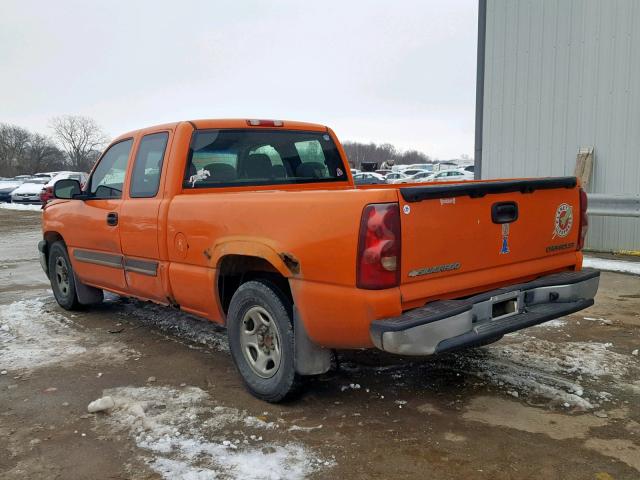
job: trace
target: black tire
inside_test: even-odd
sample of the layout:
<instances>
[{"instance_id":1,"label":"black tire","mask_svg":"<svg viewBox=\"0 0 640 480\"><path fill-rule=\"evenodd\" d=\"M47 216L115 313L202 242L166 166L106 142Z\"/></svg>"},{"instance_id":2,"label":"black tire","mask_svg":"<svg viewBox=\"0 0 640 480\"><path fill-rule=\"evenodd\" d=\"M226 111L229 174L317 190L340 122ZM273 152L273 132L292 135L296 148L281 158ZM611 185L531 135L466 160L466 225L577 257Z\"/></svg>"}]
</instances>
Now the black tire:
<instances>
[{"instance_id":1,"label":"black tire","mask_svg":"<svg viewBox=\"0 0 640 480\"><path fill-rule=\"evenodd\" d=\"M60 306L67 310L78 310L82 307L78 299L76 288L75 279L65 244L61 241L57 241L50 246L49 250L48 267L50 280L55 299Z\"/></svg>"},{"instance_id":2,"label":"black tire","mask_svg":"<svg viewBox=\"0 0 640 480\"><path fill-rule=\"evenodd\" d=\"M249 391L258 398L271 403L277 403L291 397L297 390L298 377L295 371L294 354L294 336L292 324L292 305L289 299L272 283L266 280L253 280L242 284L232 297L228 311L227 326L230 350L236 367ZM251 336L251 330L258 330L249 316L256 314L268 320L268 329L261 339L266 339L258 351L243 339ZM279 362L276 369L274 362L270 371L267 367L259 374L259 361L250 361L257 355L267 359L275 350L274 344L279 347ZM264 356L264 348L274 348ZM274 340L274 331L279 339ZM272 332L272 325L276 327ZM267 379L264 375L271 375ZM252 324L255 328L251 329Z\"/></svg>"}]
</instances>

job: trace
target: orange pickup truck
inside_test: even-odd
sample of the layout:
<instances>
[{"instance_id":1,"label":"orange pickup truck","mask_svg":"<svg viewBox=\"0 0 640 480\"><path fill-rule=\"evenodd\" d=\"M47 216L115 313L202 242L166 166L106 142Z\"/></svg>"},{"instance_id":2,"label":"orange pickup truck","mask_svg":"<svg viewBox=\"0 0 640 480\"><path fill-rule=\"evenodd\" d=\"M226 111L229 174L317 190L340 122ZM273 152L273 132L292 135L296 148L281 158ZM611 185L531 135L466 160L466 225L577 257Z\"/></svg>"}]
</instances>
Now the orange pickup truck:
<instances>
[{"instance_id":1,"label":"orange pickup truck","mask_svg":"<svg viewBox=\"0 0 640 480\"><path fill-rule=\"evenodd\" d=\"M102 301L103 290L175 307L226 326L233 359L248 389L259 398L276 403L290 394L303 376L325 373L330 367L332 349L376 348L397 354L423 356L492 342L509 333L592 306L598 286L600 272L582 268L581 250L587 230L586 197L574 177L420 184L355 186L345 154L333 131L325 126L297 122L265 120L195 120L157 126L123 134L108 147L96 164L83 191L75 180L61 180L55 184L55 198L43 211L43 239L39 245L42 266L49 276L56 300L63 308L72 309Z\"/></svg>"}]
</instances>

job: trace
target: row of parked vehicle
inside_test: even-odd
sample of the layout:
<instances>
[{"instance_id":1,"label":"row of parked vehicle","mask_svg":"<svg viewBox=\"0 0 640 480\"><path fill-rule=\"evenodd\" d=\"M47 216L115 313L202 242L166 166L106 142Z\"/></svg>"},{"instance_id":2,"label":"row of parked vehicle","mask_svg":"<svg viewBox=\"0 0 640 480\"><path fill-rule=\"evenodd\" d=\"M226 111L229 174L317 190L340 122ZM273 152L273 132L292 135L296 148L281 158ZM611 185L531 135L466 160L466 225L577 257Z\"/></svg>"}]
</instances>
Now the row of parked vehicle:
<instances>
[{"instance_id":1,"label":"row of parked vehicle","mask_svg":"<svg viewBox=\"0 0 640 480\"><path fill-rule=\"evenodd\" d=\"M355 169L351 169L356 184L394 184L413 183L436 182L449 182L474 180L473 166L436 171L433 171L433 165L429 164L417 164L413 165L399 166L394 170L381 169L376 171L366 172Z\"/></svg>"},{"instance_id":2,"label":"row of parked vehicle","mask_svg":"<svg viewBox=\"0 0 640 480\"><path fill-rule=\"evenodd\" d=\"M56 172L47 172L37 173L33 175L21 175L11 178L4 178L0 177L0 202L7 202L21 204L45 204L53 198L53 188L56 182L63 179L73 179L77 180L83 185L89 176L84 172L62 171Z\"/></svg>"}]
</instances>

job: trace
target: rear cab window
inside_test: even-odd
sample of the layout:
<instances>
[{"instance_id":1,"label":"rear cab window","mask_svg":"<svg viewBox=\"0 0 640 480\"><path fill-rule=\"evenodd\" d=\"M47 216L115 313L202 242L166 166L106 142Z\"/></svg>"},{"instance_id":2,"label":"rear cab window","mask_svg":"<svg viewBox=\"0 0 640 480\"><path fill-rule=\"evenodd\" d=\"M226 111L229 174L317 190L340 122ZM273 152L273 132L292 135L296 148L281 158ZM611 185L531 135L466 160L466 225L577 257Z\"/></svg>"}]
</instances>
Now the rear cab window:
<instances>
[{"instance_id":1,"label":"rear cab window","mask_svg":"<svg viewBox=\"0 0 640 480\"><path fill-rule=\"evenodd\" d=\"M226 129L202 130L194 132L188 156L183 185L185 189L242 186L273 185L348 181L346 170L335 144L328 133L286 130Z\"/></svg>"},{"instance_id":2,"label":"rear cab window","mask_svg":"<svg viewBox=\"0 0 640 480\"><path fill-rule=\"evenodd\" d=\"M130 185L130 198L152 198L157 196L168 137L168 132L160 132L143 136L141 141L136 156L134 163Z\"/></svg>"}]
</instances>

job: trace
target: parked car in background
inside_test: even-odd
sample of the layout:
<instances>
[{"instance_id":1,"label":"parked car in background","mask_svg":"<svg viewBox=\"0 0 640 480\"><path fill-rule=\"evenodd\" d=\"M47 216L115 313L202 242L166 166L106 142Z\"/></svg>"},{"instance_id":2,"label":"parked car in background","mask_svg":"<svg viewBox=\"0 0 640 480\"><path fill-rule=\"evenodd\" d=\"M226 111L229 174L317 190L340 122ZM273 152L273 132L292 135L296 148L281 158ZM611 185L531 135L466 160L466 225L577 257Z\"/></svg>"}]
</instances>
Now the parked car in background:
<instances>
[{"instance_id":1,"label":"parked car in background","mask_svg":"<svg viewBox=\"0 0 640 480\"><path fill-rule=\"evenodd\" d=\"M40 172L33 174L33 177L44 178L48 178L50 179L61 173L63 173L66 171L54 171L50 172Z\"/></svg>"},{"instance_id":2,"label":"parked car in background","mask_svg":"<svg viewBox=\"0 0 640 480\"><path fill-rule=\"evenodd\" d=\"M384 176L379 174L375 172L362 172L355 175L353 175L354 183L358 185L379 184L383 184L387 182Z\"/></svg>"},{"instance_id":3,"label":"parked car in background","mask_svg":"<svg viewBox=\"0 0 640 480\"><path fill-rule=\"evenodd\" d=\"M474 165L469 165L463 168L465 169L462 170L472 173L474 173Z\"/></svg>"},{"instance_id":4,"label":"parked car in background","mask_svg":"<svg viewBox=\"0 0 640 480\"><path fill-rule=\"evenodd\" d=\"M412 169L407 169L402 171L402 173L408 176L412 176L417 174L420 173L424 173L431 174L432 172L422 169L416 169L410 168Z\"/></svg>"},{"instance_id":5,"label":"parked car in background","mask_svg":"<svg viewBox=\"0 0 640 480\"><path fill-rule=\"evenodd\" d=\"M433 176L433 173L425 170L411 175L404 181L400 183L417 183L429 181L428 179Z\"/></svg>"},{"instance_id":6,"label":"parked car in background","mask_svg":"<svg viewBox=\"0 0 640 480\"><path fill-rule=\"evenodd\" d=\"M379 169L374 172L377 173L386 177L388 174L392 173L392 170L388 169Z\"/></svg>"},{"instance_id":7,"label":"parked car in background","mask_svg":"<svg viewBox=\"0 0 640 480\"><path fill-rule=\"evenodd\" d=\"M448 182L463 181L474 180L474 176L472 173L461 170L456 170L453 169L449 170L445 170L432 175L425 181L438 182Z\"/></svg>"},{"instance_id":8,"label":"parked car in background","mask_svg":"<svg viewBox=\"0 0 640 480\"><path fill-rule=\"evenodd\" d=\"M11 202L11 193L16 189L21 186L24 182L24 180L18 179L8 179L0 181L0 202Z\"/></svg>"},{"instance_id":9,"label":"parked car in background","mask_svg":"<svg viewBox=\"0 0 640 480\"><path fill-rule=\"evenodd\" d=\"M351 168L350 170L352 175L355 175L361 173L361 170L355 168Z\"/></svg>"},{"instance_id":10,"label":"parked car in background","mask_svg":"<svg viewBox=\"0 0 640 480\"><path fill-rule=\"evenodd\" d=\"M40 204L40 194L44 186L48 181L48 177L34 177L29 179L17 188L11 192L11 203L34 204Z\"/></svg>"},{"instance_id":11,"label":"parked car in background","mask_svg":"<svg viewBox=\"0 0 640 480\"><path fill-rule=\"evenodd\" d=\"M403 183L405 183L402 181L409 178L409 176L401 172L392 172L385 177L386 179L386 183L392 184Z\"/></svg>"},{"instance_id":12,"label":"parked car in background","mask_svg":"<svg viewBox=\"0 0 640 480\"><path fill-rule=\"evenodd\" d=\"M405 174L407 170L418 171L416 170L424 171L428 171L432 172L433 170L433 164L412 164L408 165L402 165L399 169Z\"/></svg>"},{"instance_id":13,"label":"parked car in background","mask_svg":"<svg viewBox=\"0 0 640 480\"><path fill-rule=\"evenodd\" d=\"M72 179L76 180L80 182L81 186L84 186L88 178L88 174L81 172L60 172L45 184L41 191L40 196L40 200L42 204L46 204L46 203L54 198L53 193L53 188L55 184L60 180L65 179Z\"/></svg>"}]
</instances>

